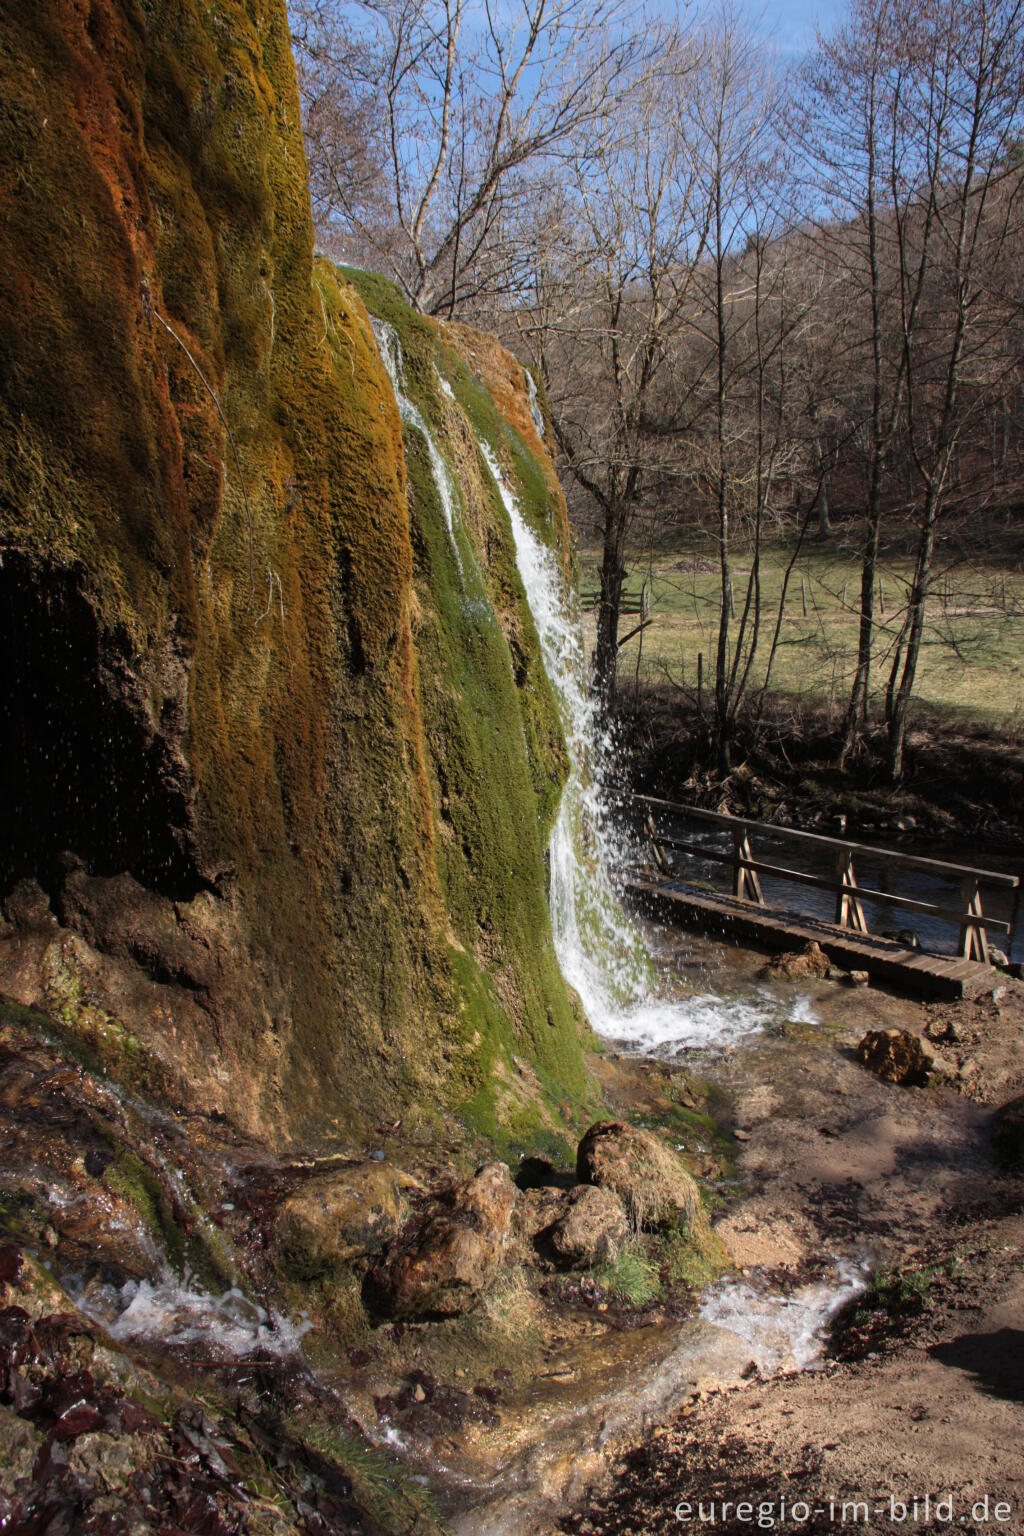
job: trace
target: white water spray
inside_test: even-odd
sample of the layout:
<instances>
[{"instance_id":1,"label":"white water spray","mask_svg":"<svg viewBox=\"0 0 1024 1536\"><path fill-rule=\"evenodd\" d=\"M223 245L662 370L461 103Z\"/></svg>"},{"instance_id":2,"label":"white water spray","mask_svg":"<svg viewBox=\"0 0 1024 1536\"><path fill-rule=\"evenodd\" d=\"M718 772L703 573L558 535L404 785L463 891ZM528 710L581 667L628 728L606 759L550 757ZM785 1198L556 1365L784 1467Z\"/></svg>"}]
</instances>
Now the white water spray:
<instances>
[{"instance_id":1,"label":"white water spray","mask_svg":"<svg viewBox=\"0 0 1024 1536\"><path fill-rule=\"evenodd\" d=\"M746 1000L726 1000L707 994L668 999L655 994L656 976L637 931L623 913L608 872L622 863L627 850L617 845L611 819L606 810L601 772L610 745L600 735L595 707L586 686L582 629L566 595L557 560L527 525L491 448L481 440L479 444L511 522L519 569L541 644L546 673L555 693L570 760L570 771L550 845L550 906L556 950L564 978L578 993L589 1021L600 1035L643 1051L724 1045L757 1030L778 1014L778 1001L765 989Z\"/></svg>"},{"instance_id":2,"label":"white water spray","mask_svg":"<svg viewBox=\"0 0 1024 1536\"><path fill-rule=\"evenodd\" d=\"M465 574L456 534L456 514L458 503L458 494L451 474L420 411L405 392L404 364L401 345L397 332L391 324L371 315L370 320L381 358L391 381L402 421L416 429L424 438L433 477L442 509L451 547L461 576Z\"/></svg>"},{"instance_id":3,"label":"white water spray","mask_svg":"<svg viewBox=\"0 0 1024 1536\"><path fill-rule=\"evenodd\" d=\"M200 1346L223 1358L243 1358L256 1354L270 1354L282 1359L299 1355L301 1340L313 1325L304 1317L297 1323L261 1308L234 1285L217 1297L198 1285L187 1270L181 1279L168 1268L158 1280L130 1280L118 1289L110 1286L76 1296L80 1310L105 1326L111 1337L123 1343L157 1340L174 1348Z\"/></svg>"}]
</instances>

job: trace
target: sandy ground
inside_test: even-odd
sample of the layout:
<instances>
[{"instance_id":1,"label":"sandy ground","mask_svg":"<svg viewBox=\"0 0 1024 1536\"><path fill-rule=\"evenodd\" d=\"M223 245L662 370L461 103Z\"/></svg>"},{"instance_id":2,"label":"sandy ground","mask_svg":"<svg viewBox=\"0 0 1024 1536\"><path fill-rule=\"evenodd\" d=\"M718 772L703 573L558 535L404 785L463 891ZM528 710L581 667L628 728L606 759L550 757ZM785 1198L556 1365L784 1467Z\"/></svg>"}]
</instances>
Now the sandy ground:
<instances>
[{"instance_id":1,"label":"sandy ground","mask_svg":"<svg viewBox=\"0 0 1024 1536\"><path fill-rule=\"evenodd\" d=\"M762 1380L754 1374L738 1388L693 1398L676 1419L619 1461L611 1484L558 1527L574 1536L640 1536L689 1528L726 1533L755 1530L1024 1532L1024 1181L997 1172L989 1143L996 1108L1024 1089L1024 985L996 983L995 993L971 1004L924 1005L874 990L862 991L822 983L798 988L812 995L821 1025L795 1026L732 1053L707 1069L723 1089L741 1145L740 1172L746 1188L716 1224L738 1265L780 1281L816 1271L828 1256L865 1260L901 1275L903 1305L886 1305L838 1330L830 1354L814 1371ZM856 1061L853 1046L868 1027L912 1028L938 1041L951 1075L945 1084L916 1090L880 1082ZM738 973L759 962L735 953L726 963Z\"/></svg>"}]
</instances>

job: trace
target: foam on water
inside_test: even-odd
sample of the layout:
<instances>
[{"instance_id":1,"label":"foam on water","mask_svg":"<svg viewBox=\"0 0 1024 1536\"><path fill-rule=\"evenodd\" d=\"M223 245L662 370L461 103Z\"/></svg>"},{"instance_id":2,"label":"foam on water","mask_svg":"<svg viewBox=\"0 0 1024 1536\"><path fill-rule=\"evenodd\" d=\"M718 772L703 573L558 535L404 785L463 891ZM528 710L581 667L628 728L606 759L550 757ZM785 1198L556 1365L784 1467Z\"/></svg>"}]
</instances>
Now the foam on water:
<instances>
[{"instance_id":1,"label":"foam on water","mask_svg":"<svg viewBox=\"0 0 1024 1536\"><path fill-rule=\"evenodd\" d=\"M681 999L656 996L657 977L638 934L619 904L610 873L630 856L607 811L601 771L611 748L599 729L596 711L586 684L582 628L568 597L557 560L527 525L492 449L480 440L479 449L490 470L511 523L519 570L541 643L546 672L555 693L570 760L570 770L550 844L550 906L556 950L564 977L579 995L590 1023L600 1035L643 1052L668 1052L691 1047L722 1047L780 1017L780 1003L766 990L739 1001L698 994ZM813 1019L810 1002L803 1000L803 1015ZM789 1005L783 1017L797 1017Z\"/></svg>"},{"instance_id":2,"label":"foam on water","mask_svg":"<svg viewBox=\"0 0 1024 1536\"><path fill-rule=\"evenodd\" d=\"M155 1282L131 1280L119 1289L105 1287L101 1293L86 1293L77 1298L81 1311L103 1323L110 1335L119 1342L156 1341L178 1349L198 1345L218 1356L231 1359L269 1353L281 1359L300 1354L300 1341L312 1325L305 1319L296 1324L259 1306L233 1286L217 1297L195 1285L188 1273L181 1279L169 1272Z\"/></svg>"},{"instance_id":3,"label":"foam on water","mask_svg":"<svg viewBox=\"0 0 1024 1536\"><path fill-rule=\"evenodd\" d=\"M760 1288L749 1279L727 1279L714 1286L703 1301L699 1314L710 1323L743 1339L763 1376L787 1369L808 1369L820 1357L824 1346L824 1335L830 1321L846 1303L865 1289L867 1265L847 1259L837 1261L835 1278L805 1286L787 1295Z\"/></svg>"}]
</instances>

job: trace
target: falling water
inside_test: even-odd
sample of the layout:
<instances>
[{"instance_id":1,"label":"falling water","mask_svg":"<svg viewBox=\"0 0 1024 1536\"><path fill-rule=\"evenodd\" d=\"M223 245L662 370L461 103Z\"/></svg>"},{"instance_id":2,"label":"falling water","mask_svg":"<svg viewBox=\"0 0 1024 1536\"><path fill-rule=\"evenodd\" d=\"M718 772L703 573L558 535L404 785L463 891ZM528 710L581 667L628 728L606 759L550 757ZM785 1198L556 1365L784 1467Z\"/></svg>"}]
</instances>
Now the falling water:
<instances>
[{"instance_id":1,"label":"falling water","mask_svg":"<svg viewBox=\"0 0 1024 1536\"><path fill-rule=\"evenodd\" d=\"M656 974L638 934L620 907L609 872L622 864L626 849L621 846L606 806L602 771L610 746L599 730L595 708L586 685L581 626L568 601L557 560L528 527L492 450L482 440L479 444L510 519L520 573L541 643L546 672L555 692L570 759L570 771L550 845L550 906L556 950L565 980L578 992L588 1018L598 1034L641 1050L668 1050L726 1043L758 1029L777 1012L777 1002L766 990L742 1001L693 994L683 997L658 997Z\"/></svg>"},{"instance_id":2,"label":"falling water","mask_svg":"<svg viewBox=\"0 0 1024 1536\"><path fill-rule=\"evenodd\" d=\"M396 329L389 323L371 315L371 324L381 357L391 381L402 421L416 429L423 437L452 549L460 574L465 575L456 535L456 509L458 504L457 491L449 470L420 411L405 392L404 366L401 345Z\"/></svg>"},{"instance_id":3,"label":"falling water","mask_svg":"<svg viewBox=\"0 0 1024 1536\"><path fill-rule=\"evenodd\" d=\"M534 377L525 367L523 371L526 383L531 417L539 438L543 441L544 437L545 427L542 413L540 409L537 387Z\"/></svg>"}]
</instances>

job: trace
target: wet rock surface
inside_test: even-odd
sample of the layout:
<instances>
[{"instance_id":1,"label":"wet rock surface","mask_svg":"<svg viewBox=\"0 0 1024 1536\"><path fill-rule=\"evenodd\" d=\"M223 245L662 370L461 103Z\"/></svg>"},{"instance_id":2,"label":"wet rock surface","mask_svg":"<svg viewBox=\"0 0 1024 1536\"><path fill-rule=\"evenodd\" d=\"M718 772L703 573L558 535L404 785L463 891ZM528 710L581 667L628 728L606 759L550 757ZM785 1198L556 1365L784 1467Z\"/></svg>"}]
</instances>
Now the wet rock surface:
<instances>
[{"instance_id":1,"label":"wet rock surface","mask_svg":"<svg viewBox=\"0 0 1024 1536\"><path fill-rule=\"evenodd\" d=\"M126 1352L110 1348L101 1331L72 1307L66 1295L29 1255L10 1245L0 1249L0 1486L0 1524L6 1532L23 1533L200 1533L208 1536L308 1536L380 1529L372 1489L360 1488L360 1469L346 1461L346 1426L342 1407L305 1374L254 1377L252 1370L235 1370L217 1382L191 1370L187 1384L136 1366ZM427 1509L396 1488L408 1529L427 1535L437 1529Z\"/></svg>"}]
</instances>

